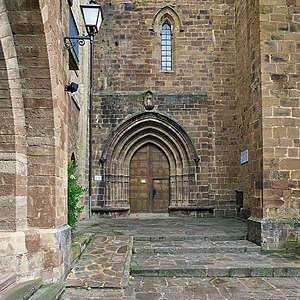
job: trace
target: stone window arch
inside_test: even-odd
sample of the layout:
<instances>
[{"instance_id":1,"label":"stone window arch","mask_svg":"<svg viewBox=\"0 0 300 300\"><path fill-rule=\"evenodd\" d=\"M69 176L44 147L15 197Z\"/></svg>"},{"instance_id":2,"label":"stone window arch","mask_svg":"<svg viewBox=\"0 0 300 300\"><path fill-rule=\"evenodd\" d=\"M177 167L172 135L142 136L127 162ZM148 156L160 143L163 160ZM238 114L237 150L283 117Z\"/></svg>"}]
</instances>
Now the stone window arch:
<instances>
[{"instance_id":1,"label":"stone window arch","mask_svg":"<svg viewBox=\"0 0 300 300\"><path fill-rule=\"evenodd\" d=\"M152 23L149 29L151 31L154 33L157 39L157 43L161 46L155 50L158 52L153 54L161 59L160 67L161 71L166 72L174 71L176 63L176 56L177 38L179 33L184 31L181 19L175 10L170 6L166 6L159 10L156 14L153 19Z\"/></svg>"}]
</instances>

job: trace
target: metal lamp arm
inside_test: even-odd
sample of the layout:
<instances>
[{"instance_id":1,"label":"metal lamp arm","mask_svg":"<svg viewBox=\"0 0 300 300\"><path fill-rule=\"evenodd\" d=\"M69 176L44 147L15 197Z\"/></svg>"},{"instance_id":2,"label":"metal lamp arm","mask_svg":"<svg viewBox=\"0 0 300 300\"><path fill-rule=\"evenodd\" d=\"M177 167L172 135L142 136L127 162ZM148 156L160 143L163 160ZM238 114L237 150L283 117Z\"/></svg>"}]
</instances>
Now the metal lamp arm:
<instances>
[{"instance_id":1,"label":"metal lamp arm","mask_svg":"<svg viewBox=\"0 0 300 300\"><path fill-rule=\"evenodd\" d=\"M83 46L85 45L85 41L87 40L91 41L92 39L91 35L86 35L88 36L70 36L64 37L64 44L68 51L69 50L74 48L74 47L77 43L81 46ZM77 41L73 43L72 40L76 40Z\"/></svg>"}]
</instances>

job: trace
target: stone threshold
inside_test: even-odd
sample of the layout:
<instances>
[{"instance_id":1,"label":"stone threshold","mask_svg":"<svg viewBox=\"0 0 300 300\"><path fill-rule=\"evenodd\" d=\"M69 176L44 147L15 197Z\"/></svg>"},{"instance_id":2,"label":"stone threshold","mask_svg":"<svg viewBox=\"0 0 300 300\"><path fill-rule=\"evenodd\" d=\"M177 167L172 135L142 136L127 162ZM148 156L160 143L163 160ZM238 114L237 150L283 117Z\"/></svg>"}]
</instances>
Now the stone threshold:
<instances>
[{"instance_id":1,"label":"stone threshold","mask_svg":"<svg viewBox=\"0 0 300 300\"><path fill-rule=\"evenodd\" d=\"M208 206L169 206L168 210L170 211L175 210L193 211L213 211L215 208L215 206L211 206L207 205Z\"/></svg>"},{"instance_id":2,"label":"stone threshold","mask_svg":"<svg viewBox=\"0 0 300 300\"><path fill-rule=\"evenodd\" d=\"M212 217L215 209L215 206L169 206L168 209L169 216L172 217L191 214L192 213L203 214L203 216ZM124 215L132 215L132 213L130 213L130 208L128 207L105 207L95 206L91 208L94 215L119 215L119 216ZM138 213L133 215L140 215L142 214L144 218L147 214L149 214L149 216L154 215L150 213L149 213ZM165 212L161 214L165 216Z\"/></svg>"},{"instance_id":3,"label":"stone threshold","mask_svg":"<svg viewBox=\"0 0 300 300\"><path fill-rule=\"evenodd\" d=\"M91 208L92 212L125 212L130 211L130 208L128 207L105 207L95 206Z\"/></svg>"}]
</instances>

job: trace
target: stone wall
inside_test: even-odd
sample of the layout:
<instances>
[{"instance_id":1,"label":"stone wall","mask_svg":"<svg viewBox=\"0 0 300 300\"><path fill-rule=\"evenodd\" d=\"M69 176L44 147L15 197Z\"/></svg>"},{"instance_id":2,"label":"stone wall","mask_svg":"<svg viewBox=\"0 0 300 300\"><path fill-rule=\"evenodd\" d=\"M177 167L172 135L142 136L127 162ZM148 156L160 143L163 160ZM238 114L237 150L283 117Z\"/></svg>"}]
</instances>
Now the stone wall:
<instances>
[{"instance_id":1,"label":"stone wall","mask_svg":"<svg viewBox=\"0 0 300 300\"><path fill-rule=\"evenodd\" d=\"M263 169L262 165L263 157L262 111L261 88L261 78L260 71L261 67L260 50L259 11L259 1L252 1L248 2L242 1L236 1L236 43L237 55L236 59L237 63L236 73L237 77L236 85L237 95L237 116L238 138L238 156L243 151L248 150L249 162L242 165L238 163L238 188L244 192L244 208L250 209L252 216L262 217L262 191Z\"/></svg>"},{"instance_id":2,"label":"stone wall","mask_svg":"<svg viewBox=\"0 0 300 300\"><path fill-rule=\"evenodd\" d=\"M299 129L300 121L299 116L300 94L299 90L300 86L300 47L299 41L300 31L300 10L295 1L277 1L276 5L269 3L262 3L260 16L261 22L261 46L262 68L262 83L263 89L262 100L263 108L264 146L264 217L271 218L279 218L283 217L296 218L300 216L299 189L299 173L300 163L299 152L300 142Z\"/></svg>"},{"instance_id":3,"label":"stone wall","mask_svg":"<svg viewBox=\"0 0 300 300\"><path fill-rule=\"evenodd\" d=\"M249 239L261 244L264 249L298 248L300 243L299 232L299 180L298 176L299 152L299 116L298 112L299 102L299 9L297 1L277 0L279 1L251 1L248 6L244 1L236 1L237 21L236 31L237 41L237 80L239 141L240 151L249 149L249 162L240 167L239 185L245 192L245 202L252 212L249 221Z\"/></svg>"},{"instance_id":4,"label":"stone wall","mask_svg":"<svg viewBox=\"0 0 300 300\"><path fill-rule=\"evenodd\" d=\"M72 154L74 154L77 167L76 172L79 177L78 183L84 187L88 188L88 159L89 155L88 150L88 121L89 115L88 111L89 105L89 88L88 90L89 82L89 64L87 63L89 59L89 43L85 43L87 44L79 48L79 62L78 66L79 70L70 70L68 73L68 77L67 82L69 83L74 82L78 84L78 91L71 94L69 92L68 103L68 161L72 159ZM85 35L85 30L82 18L82 14L80 8L80 3L86 3L86 1L80 0L74 0L72 6L67 5L63 5L64 12L63 13L64 18L68 19L70 11L71 10L78 28L80 35ZM89 205L88 202L88 192L86 195L81 198L81 202L85 207L80 217L83 218L87 215ZM68 56L66 50L65 56L66 60ZM68 36L68 30L64 35Z\"/></svg>"},{"instance_id":5,"label":"stone wall","mask_svg":"<svg viewBox=\"0 0 300 300\"><path fill-rule=\"evenodd\" d=\"M164 1L163 5L152 1L133 1L125 3L121 1L103 1L104 21L99 34L96 38L95 81L95 94L100 96L95 102L98 110L103 105L101 93L111 93L115 95L109 111L104 109L95 111L94 116L95 127L99 128L100 136L95 137L96 151L101 151L106 137L121 120L140 106L128 103L125 109L122 96L118 97L118 93L135 91L141 95L147 90L152 90L154 94L167 93L174 93L173 102L168 102L166 106L159 102L159 109L163 112L171 113L179 124L191 134L196 145L201 141L201 147L197 146L198 156L206 156L201 175L207 185L199 184L196 199L200 202L209 198L209 203L217 207L216 216L235 215L236 166L238 159L236 145L236 116L235 112L236 104L234 83L235 75L235 47L234 24L234 8L233 1L208 1L204 2L194 1ZM167 14L173 22L173 31L174 50L173 55L174 67L171 72L160 71L160 18ZM205 119L199 119L196 107L183 104L174 105L181 93L186 94L201 91L207 94L207 100L205 105L206 115ZM106 122L103 126L97 122L102 119ZM99 166L99 161L95 159L95 167ZM207 132L202 132L203 128L207 128Z\"/></svg>"},{"instance_id":6,"label":"stone wall","mask_svg":"<svg viewBox=\"0 0 300 300\"><path fill-rule=\"evenodd\" d=\"M299 74L300 66L300 49L299 45L300 27L300 12L298 0L279 1L275 3L266 1L261 3L260 10L261 31L262 89L262 96L264 139L263 209L263 216L267 221L262 220L262 242L269 248L296 247L300 247L300 234L299 229L300 219L300 203L299 199L300 193L299 187L300 147L299 139L300 111L300 78Z\"/></svg>"},{"instance_id":7,"label":"stone wall","mask_svg":"<svg viewBox=\"0 0 300 300\"><path fill-rule=\"evenodd\" d=\"M95 121L94 138L102 143L95 143L93 151L96 157L94 167L95 175L101 175L105 178L114 174L120 176L128 176L128 171L124 170L118 173L113 169L105 170L109 164L120 165L129 165L126 159L127 151L132 151L125 149L126 143L138 144L141 138L155 142L160 139L161 147L168 151L176 162L176 154L180 147L178 143L186 143L185 139L191 140L191 149L195 149L195 157L190 159L181 154L182 164L190 167L177 166L177 170L182 176L190 174L191 178L187 179L187 185L191 185L186 199L181 191L171 201L171 205L176 206L184 205L203 206L210 206L208 195L208 176L207 172L208 166L207 135L207 101L206 96L203 92L193 93L154 93L154 110L146 111L143 104L143 93L119 93L99 93L95 100L95 108L94 112L97 117ZM119 200L115 197L108 199L107 191L110 180L98 183L93 192L98 196L93 206L100 206L127 207L129 203L128 195ZM136 130L142 133L133 135L128 129L128 141L118 147L118 140L115 146L111 146L116 135L119 140L125 139L127 128L132 126L136 126ZM113 150L124 152L124 160L116 158L112 155ZM167 132L172 126L178 127L183 136L177 135L173 131ZM162 126L163 133L154 130ZM123 153L117 152L118 157L123 157ZM175 167L170 158L171 169ZM131 125L122 125L133 120ZM155 127L151 128L151 122L155 122ZM168 142L167 138L172 139L172 143ZM143 126L147 132L142 132ZM165 142L168 146L162 146ZM147 120L142 122L143 118Z\"/></svg>"},{"instance_id":8,"label":"stone wall","mask_svg":"<svg viewBox=\"0 0 300 300\"><path fill-rule=\"evenodd\" d=\"M0 62L2 86L1 113L5 115L5 122L1 122L0 166L1 186L0 205L6 216L1 215L1 231L0 272L17 273L20 280L36 277L43 277L47 282L59 280L70 270L70 229L67 225L67 191L68 113L68 98L63 85L67 83L68 71L67 57L62 38L65 34L68 24L68 7L66 1L61 7L59 1L2 1L0 3L1 25L0 35L1 41Z\"/></svg>"},{"instance_id":9,"label":"stone wall","mask_svg":"<svg viewBox=\"0 0 300 300\"><path fill-rule=\"evenodd\" d=\"M5 97L1 99L1 119L4 121L1 124L1 134L0 138L2 143L7 145L1 149L1 182L2 182L1 189L1 198L0 226L2 230L12 231L16 229L16 209L15 190L16 178L15 171L16 167L15 146L15 130L12 106L13 106L12 100L9 93L9 86L7 70L3 51L1 43L0 50L0 61L1 83L1 95Z\"/></svg>"}]
</instances>

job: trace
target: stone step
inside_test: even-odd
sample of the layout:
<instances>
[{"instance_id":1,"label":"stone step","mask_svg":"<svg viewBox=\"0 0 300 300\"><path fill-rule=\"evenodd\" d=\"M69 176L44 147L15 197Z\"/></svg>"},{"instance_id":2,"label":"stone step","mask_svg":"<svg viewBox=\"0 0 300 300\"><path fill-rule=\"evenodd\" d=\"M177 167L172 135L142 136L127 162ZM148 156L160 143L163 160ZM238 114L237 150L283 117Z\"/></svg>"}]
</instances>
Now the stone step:
<instances>
[{"instance_id":1,"label":"stone step","mask_svg":"<svg viewBox=\"0 0 300 300\"><path fill-rule=\"evenodd\" d=\"M235 241L166 241L162 242L148 241L135 241L133 247L133 253L167 253L171 254L190 253L217 253L215 252L224 253L238 253L253 252L257 252L261 251L261 247L255 244L245 240L239 240Z\"/></svg>"},{"instance_id":2,"label":"stone step","mask_svg":"<svg viewBox=\"0 0 300 300\"><path fill-rule=\"evenodd\" d=\"M43 286L35 293L28 299L30 300L55 300L59 299L65 288L65 286L63 282L59 282L57 283L44 286Z\"/></svg>"},{"instance_id":3,"label":"stone step","mask_svg":"<svg viewBox=\"0 0 300 300\"><path fill-rule=\"evenodd\" d=\"M195 235L163 235L135 235L134 237L134 241L161 241L159 242L168 241L227 241L246 240L246 234L241 233L227 234L215 234L211 233L213 234Z\"/></svg>"},{"instance_id":4,"label":"stone step","mask_svg":"<svg viewBox=\"0 0 300 300\"><path fill-rule=\"evenodd\" d=\"M254 253L210 253L170 254L134 254L131 266L131 276L138 276L174 277L172 276L181 277L296 277L300 276L300 256L296 256L289 254Z\"/></svg>"},{"instance_id":5,"label":"stone step","mask_svg":"<svg viewBox=\"0 0 300 300\"><path fill-rule=\"evenodd\" d=\"M43 280L40 278L32 280L23 282L22 282L15 284L12 285L4 291L4 292L0 294L0 299L3 300L23 300L28 299L42 286Z\"/></svg>"},{"instance_id":6,"label":"stone step","mask_svg":"<svg viewBox=\"0 0 300 300\"><path fill-rule=\"evenodd\" d=\"M95 234L87 233L77 233L72 236L71 256L71 259L73 265L76 261L77 261L92 239L94 235Z\"/></svg>"},{"instance_id":7,"label":"stone step","mask_svg":"<svg viewBox=\"0 0 300 300\"><path fill-rule=\"evenodd\" d=\"M4 275L0 275L0 293L10 286L11 285L15 283L17 278L17 275L15 274L2 274Z\"/></svg>"}]
</instances>

